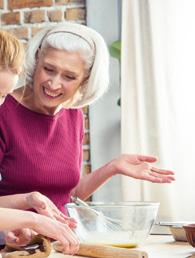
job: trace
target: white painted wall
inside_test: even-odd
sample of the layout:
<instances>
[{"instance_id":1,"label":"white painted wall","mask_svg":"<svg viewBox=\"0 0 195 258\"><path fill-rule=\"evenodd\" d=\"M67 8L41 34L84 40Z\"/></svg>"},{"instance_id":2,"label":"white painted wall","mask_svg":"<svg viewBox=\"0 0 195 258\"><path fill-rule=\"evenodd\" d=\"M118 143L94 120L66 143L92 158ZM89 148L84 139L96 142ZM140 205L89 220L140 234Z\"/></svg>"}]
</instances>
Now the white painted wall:
<instances>
[{"instance_id":1,"label":"white painted wall","mask_svg":"<svg viewBox=\"0 0 195 258\"><path fill-rule=\"evenodd\" d=\"M90 106L89 113L90 111L90 141L91 155L92 171L101 166L120 154L120 108L117 104L117 101L120 96L119 75L119 61L111 57L110 60L110 90L97 102ZM109 45L120 38L121 16L121 0L86 0L87 10L87 25L95 29L103 36L107 43ZM93 200L100 201L114 201L121 200L120 192L120 176L115 176L99 189L96 192L93 196Z\"/></svg>"}]
</instances>

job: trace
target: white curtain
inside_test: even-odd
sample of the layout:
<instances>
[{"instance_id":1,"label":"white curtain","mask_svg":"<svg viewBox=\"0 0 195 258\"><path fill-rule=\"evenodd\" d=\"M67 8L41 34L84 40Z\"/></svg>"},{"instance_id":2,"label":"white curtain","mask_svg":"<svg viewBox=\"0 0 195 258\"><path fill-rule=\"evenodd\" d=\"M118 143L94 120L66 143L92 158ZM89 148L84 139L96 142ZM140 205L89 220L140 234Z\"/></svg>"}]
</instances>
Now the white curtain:
<instances>
[{"instance_id":1,"label":"white curtain","mask_svg":"<svg viewBox=\"0 0 195 258\"><path fill-rule=\"evenodd\" d=\"M122 63L121 76L122 80L121 84L122 140L122 153L136 153L147 154L158 156L159 160L157 164L159 167L174 170L176 174L176 180L174 183L167 185L154 184L137 180L130 180L124 177L122 180L122 187L124 200L139 200L160 201L160 209L159 214L161 219L184 220L195 220L195 115L195 4L195 0L123 0L122 13L122 50L121 65Z\"/></svg>"}]
</instances>

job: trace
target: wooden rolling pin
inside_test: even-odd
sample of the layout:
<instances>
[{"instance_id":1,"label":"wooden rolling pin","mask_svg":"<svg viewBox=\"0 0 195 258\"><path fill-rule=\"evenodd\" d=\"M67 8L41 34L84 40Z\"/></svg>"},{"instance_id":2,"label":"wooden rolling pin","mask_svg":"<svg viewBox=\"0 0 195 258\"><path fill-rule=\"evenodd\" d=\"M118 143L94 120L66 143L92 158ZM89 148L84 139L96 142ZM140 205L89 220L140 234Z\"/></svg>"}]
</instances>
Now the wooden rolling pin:
<instances>
[{"instance_id":1,"label":"wooden rolling pin","mask_svg":"<svg viewBox=\"0 0 195 258\"><path fill-rule=\"evenodd\" d=\"M146 252L142 251L125 248L121 248L104 245L86 244L80 244L79 250L77 254L77 255L90 257L99 258L148 258L148 256ZM54 244L54 248L55 250L60 252L61 250L59 242L55 242Z\"/></svg>"}]
</instances>

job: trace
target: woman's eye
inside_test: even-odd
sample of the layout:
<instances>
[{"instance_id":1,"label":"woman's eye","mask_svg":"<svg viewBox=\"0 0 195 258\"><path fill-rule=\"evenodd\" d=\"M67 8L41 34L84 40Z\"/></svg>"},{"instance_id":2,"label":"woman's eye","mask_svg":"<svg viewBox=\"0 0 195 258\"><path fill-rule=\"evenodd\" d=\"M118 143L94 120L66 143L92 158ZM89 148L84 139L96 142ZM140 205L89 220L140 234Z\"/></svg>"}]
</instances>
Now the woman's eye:
<instances>
[{"instance_id":1,"label":"woman's eye","mask_svg":"<svg viewBox=\"0 0 195 258\"><path fill-rule=\"evenodd\" d=\"M53 69L52 68L44 67L44 71L45 70L48 72L53 72Z\"/></svg>"},{"instance_id":2,"label":"woman's eye","mask_svg":"<svg viewBox=\"0 0 195 258\"><path fill-rule=\"evenodd\" d=\"M71 80L75 80L75 77L69 76L66 75L65 77L64 75L64 79L71 81Z\"/></svg>"}]
</instances>

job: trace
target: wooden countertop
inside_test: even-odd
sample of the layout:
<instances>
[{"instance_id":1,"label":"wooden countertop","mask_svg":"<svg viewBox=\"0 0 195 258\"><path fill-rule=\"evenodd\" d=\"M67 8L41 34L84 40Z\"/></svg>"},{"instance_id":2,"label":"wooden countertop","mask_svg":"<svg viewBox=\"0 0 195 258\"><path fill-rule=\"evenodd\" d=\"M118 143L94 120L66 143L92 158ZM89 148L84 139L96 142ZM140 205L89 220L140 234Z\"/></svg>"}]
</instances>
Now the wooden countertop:
<instances>
[{"instance_id":1,"label":"wooden countertop","mask_svg":"<svg viewBox=\"0 0 195 258\"><path fill-rule=\"evenodd\" d=\"M175 242L172 236L168 235L151 235L153 236L149 236L145 244L138 246L140 247L133 249L136 250L141 250L147 252L148 256L148 258L185 258L190 257L193 253L195 256L195 248L191 247L187 242ZM83 258L90 258L88 257L80 256L76 256L66 255L58 253L53 252L49 257L50 258L70 258L74 257Z\"/></svg>"}]
</instances>

